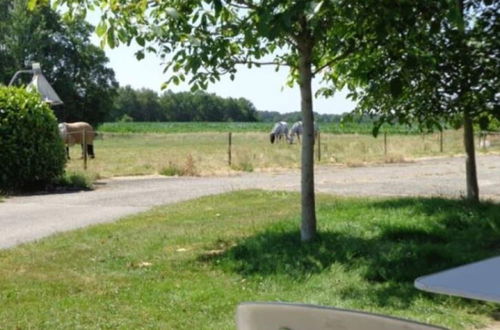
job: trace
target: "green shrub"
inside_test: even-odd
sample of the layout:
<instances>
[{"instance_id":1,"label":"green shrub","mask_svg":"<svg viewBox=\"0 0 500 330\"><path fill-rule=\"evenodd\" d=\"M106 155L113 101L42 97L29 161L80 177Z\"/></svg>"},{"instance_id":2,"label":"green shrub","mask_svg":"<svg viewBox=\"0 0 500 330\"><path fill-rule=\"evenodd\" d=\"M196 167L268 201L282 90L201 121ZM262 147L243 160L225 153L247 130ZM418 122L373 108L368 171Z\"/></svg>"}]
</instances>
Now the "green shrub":
<instances>
[{"instance_id":1,"label":"green shrub","mask_svg":"<svg viewBox=\"0 0 500 330\"><path fill-rule=\"evenodd\" d=\"M198 169L196 168L194 159L191 154L188 154L186 160L185 164L182 166L180 166L171 162L169 162L168 166L163 168L160 172L161 175L170 176L196 176L200 173L198 173Z\"/></svg>"},{"instance_id":2,"label":"green shrub","mask_svg":"<svg viewBox=\"0 0 500 330\"><path fill-rule=\"evenodd\" d=\"M254 171L254 168L252 162L248 160L245 160L241 161L236 164L231 165L231 167L232 169L237 171L252 172Z\"/></svg>"},{"instance_id":3,"label":"green shrub","mask_svg":"<svg viewBox=\"0 0 500 330\"><path fill-rule=\"evenodd\" d=\"M126 123L127 122L132 122L134 121L132 117L126 114L124 114L118 122Z\"/></svg>"},{"instance_id":4,"label":"green shrub","mask_svg":"<svg viewBox=\"0 0 500 330\"><path fill-rule=\"evenodd\" d=\"M88 190L92 189L93 183L96 178L92 176L87 173L79 172L65 172L64 174L52 180L51 185L53 185L52 189L57 191L74 190Z\"/></svg>"},{"instance_id":5,"label":"green shrub","mask_svg":"<svg viewBox=\"0 0 500 330\"><path fill-rule=\"evenodd\" d=\"M41 101L38 95L28 92L23 89L0 86L0 191L14 191L40 188L63 173L66 160L64 146L58 131L56 118L48 105Z\"/></svg>"},{"instance_id":6,"label":"green shrub","mask_svg":"<svg viewBox=\"0 0 500 330\"><path fill-rule=\"evenodd\" d=\"M178 165L171 162L169 162L168 166L167 166L160 170L160 174L166 176L181 176L183 175L183 171L181 167Z\"/></svg>"}]
</instances>

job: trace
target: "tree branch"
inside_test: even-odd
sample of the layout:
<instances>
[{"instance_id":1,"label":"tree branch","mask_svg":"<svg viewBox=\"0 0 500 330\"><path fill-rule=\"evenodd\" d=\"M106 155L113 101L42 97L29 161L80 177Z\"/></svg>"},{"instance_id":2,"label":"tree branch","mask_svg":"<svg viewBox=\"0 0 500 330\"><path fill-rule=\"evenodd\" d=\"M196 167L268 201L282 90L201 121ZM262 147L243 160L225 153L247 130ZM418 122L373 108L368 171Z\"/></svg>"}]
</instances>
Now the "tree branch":
<instances>
[{"instance_id":1,"label":"tree branch","mask_svg":"<svg viewBox=\"0 0 500 330\"><path fill-rule=\"evenodd\" d=\"M256 9L257 7L258 6L254 4L250 1L246 0L235 0L235 2L242 7L239 8L246 9ZM231 0L229 0L227 3L231 5Z\"/></svg>"},{"instance_id":2,"label":"tree branch","mask_svg":"<svg viewBox=\"0 0 500 330\"><path fill-rule=\"evenodd\" d=\"M282 62L273 62L275 61L263 62L254 61L244 60L237 60L233 63L238 64L249 64L261 66L262 65L266 65L285 66L290 66L289 64Z\"/></svg>"},{"instance_id":3,"label":"tree branch","mask_svg":"<svg viewBox=\"0 0 500 330\"><path fill-rule=\"evenodd\" d=\"M327 67L331 66L334 63L340 60L345 58L353 53L354 49L354 46L352 46L342 54L327 62L327 63L313 71L312 75L314 76L318 73L320 72Z\"/></svg>"}]
</instances>

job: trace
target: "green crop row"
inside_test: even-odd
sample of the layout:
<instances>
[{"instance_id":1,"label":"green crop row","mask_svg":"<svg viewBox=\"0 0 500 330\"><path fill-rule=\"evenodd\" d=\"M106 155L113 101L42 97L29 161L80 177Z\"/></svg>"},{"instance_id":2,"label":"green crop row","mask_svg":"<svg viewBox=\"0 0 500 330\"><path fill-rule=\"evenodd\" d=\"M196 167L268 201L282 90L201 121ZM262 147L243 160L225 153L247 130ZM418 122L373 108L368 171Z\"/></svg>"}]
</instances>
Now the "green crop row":
<instances>
[{"instance_id":1,"label":"green crop row","mask_svg":"<svg viewBox=\"0 0 500 330\"><path fill-rule=\"evenodd\" d=\"M188 133L211 132L267 132L272 129L273 123L255 122L115 122L113 123L104 123L99 127L99 131L111 133ZM372 134L373 125L370 123L320 123L320 132L336 134ZM415 134L419 133L418 129L400 125L388 126L381 127L380 133L386 132L390 134Z\"/></svg>"}]
</instances>

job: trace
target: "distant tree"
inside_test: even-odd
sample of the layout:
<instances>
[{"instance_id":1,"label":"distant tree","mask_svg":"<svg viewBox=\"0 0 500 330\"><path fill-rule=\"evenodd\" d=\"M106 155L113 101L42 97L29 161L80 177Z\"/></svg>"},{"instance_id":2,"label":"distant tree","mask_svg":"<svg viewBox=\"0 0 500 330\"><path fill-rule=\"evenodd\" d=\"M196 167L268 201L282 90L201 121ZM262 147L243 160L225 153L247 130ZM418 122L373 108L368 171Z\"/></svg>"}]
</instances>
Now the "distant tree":
<instances>
[{"instance_id":1,"label":"distant tree","mask_svg":"<svg viewBox=\"0 0 500 330\"><path fill-rule=\"evenodd\" d=\"M281 120L281 113L280 113L276 111L269 111L265 110L261 111L259 110L257 114L257 117L258 121L263 122L276 122Z\"/></svg>"},{"instance_id":2,"label":"distant tree","mask_svg":"<svg viewBox=\"0 0 500 330\"><path fill-rule=\"evenodd\" d=\"M78 120L85 120L95 124L103 121L110 110L117 85L113 70L107 67L108 60L102 50L91 44L89 38L94 28L81 18L66 22L54 11L44 5L33 12L26 11L27 0L0 0L0 81L6 84L10 81L15 72L26 67L24 63L35 62L40 62L44 74L64 102L64 106L59 106L54 108L59 120L73 121ZM27 83L31 77L24 74L19 82Z\"/></svg>"},{"instance_id":3,"label":"distant tree","mask_svg":"<svg viewBox=\"0 0 500 330\"><path fill-rule=\"evenodd\" d=\"M175 93L171 91L166 91L159 96L156 92L148 89L142 89L136 90L129 86L119 88L117 97L113 108L107 120L114 121L121 120L125 114L130 117L134 121L201 121L210 122L233 121L256 121L256 111L254 105L250 101L243 98L236 99L232 98L223 98L214 94L209 94L201 91L193 92L185 92Z\"/></svg>"},{"instance_id":4,"label":"distant tree","mask_svg":"<svg viewBox=\"0 0 500 330\"><path fill-rule=\"evenodd\" d=\"M257 111L257 115L258 121L267 122L273 122L282 121L293 122L300 121L302 117L301 116L301 112L295 112L281 113L274 111ZM315 112L314 117L317 123L339 123L344 115L330 114L320 114Z\"/></svg>"},{"instance_id":5,"label":"distant tree","mask_svg":"<svg viewBox=\"0 0 500 330\"><path fill-rule=\"evenodd\" d=\"M128 86L118 88L117 93L112 109L108 114L107 121L118 121L125 116L131 117L134 121L138 119L131 116L134 110L139 107L139 102L138 104L136 92L131 86L127 85Z\"/></svg>"},{"instance_id":6,"label":"distant tree","mask_svg":"<svg viewBox=\"0 0 500 330\"><path fill-rule=\"evenodd\" d=\"M237 109L238 108L241 114L239 115L241 119L242 120L232 120L235 121L253 122L257 121L257 111L253 103L247 99L241 97L236 100Z\"/></svg>"},{"instance_id":7,"label":"distant tree","mask_svg":"<svg viewBox=\"0 0 500 330\"><path fill-rule=\"evenodd\" d=\"M142 88L136 92L138 106L133 113L135 118L139 121L145 121L149 122L156 121L161 121L165 119L164 115L161 108L158 95L155 91L148 89Z\"/></svg>"}]
</instances>

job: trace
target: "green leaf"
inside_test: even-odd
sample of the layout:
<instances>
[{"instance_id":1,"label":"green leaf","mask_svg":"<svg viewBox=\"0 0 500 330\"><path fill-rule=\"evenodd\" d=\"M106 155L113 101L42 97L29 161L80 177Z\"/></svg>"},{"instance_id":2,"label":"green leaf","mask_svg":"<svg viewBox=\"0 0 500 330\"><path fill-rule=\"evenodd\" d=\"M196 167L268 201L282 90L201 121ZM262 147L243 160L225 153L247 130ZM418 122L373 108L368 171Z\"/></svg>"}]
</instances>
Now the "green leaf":
<instances>
[{"instance_id":1,"label":"green leaf","mask_svg":"<svg viewBox=\"0 0 500 330\"><path fill-rule=\"evenodd\" d=\"M29 0L28 3L28 9L30 10L34 10L36 7L39 1L37 0Z\"/></svg>"},{"instance_id":2,"label":"green leaf","mask_svg":"<svg viewBox=\"0 0 500 330\"><path fill-rule=\"evenodd\" d=\"M105 34L107 30L107 26L106 26L105 22L101 21L97 26L95 30L96 34L100 37L101 37Z\"/></svg>"},{"instance_id":3,"label":"green leaf","mask_svg":"<svg viewBox=\"0 0 500 330\"><path fill-rule=\"evenodd\" d=\"M452 1L454 2L450 9L448 13L448 18L455 26L459 28L459 30L463 32L465 29L464 19L459 5L458 1Z\"/></svg>"},{"instance_id":4,"label":"green leaf","mask_svg":"<svg viewBox=\"0 0 500 330\"><path fill-rule=\"evenodd\" d=\"M106 39L107 41L107 35L101 39L100 42L100 47L101 49L105 48L106 44L107 44Z\"/></svg>"},{"instance_id":5,"label":"green leaf","mask_svg":"<svg viewBox=\"0 0 500 330\"><path fill-rule=\"evenodd\" d=\"M396 98L400 96L401 96L402 92L403 92L403 88L401 79L398 77L393 79L390 82L390 90L392 97Z\"/></svg>"},{"instance_id":6,"label":"green leaf","mask_svg":"<svg viewBox=\"0 0 500 330\"><path fill-rule=\"evenodd\" d=\"M441 27L441 22L438 20L434 20L431 24L430 28L430 32L433 34L435 34L439 32Z\"/></svg>"},{"instance_id":7,"label":"green leaf","mask_svg":"<svg viewBox=\"0 0 500 330\"><path fill-rule=\"evenodd\" d=\"M137 43L138 44L143 47L145 46L145 41L143 37L139 36L137 37L135 38L137 39L135 39Z\"/></svg>"},{"instance_id":8,"label":"green leaf","mask_svg":"<svg viewBox=\"0 0 500 330\"><path fill-rule=\"evenodd\" d=\"M135 55L137 59L138 60L142 60L145 56L144 52L142 51L137 51L135 54Z\"/></svg>"},{"instance_id":9,"label":"green leaf","mask_svg":"<svg viewBox=\"0 0 500 330\"><path fill-rule=\"evenodd\" d=\"M170 7L165 9L165 13L172 18L177 19L181 16L179 15L178 11L174 8Z\"/></svg>"},{"instance_id":10,"label":"green leaf","mask_svg":"<svg viewBox=\"0 0 500 330\"><path fill-rule=\"evenodd\" d=\"M214 0L213 3L214 3L214 7L216 15L218 15L221 11L223 7L221 1L219 0Z\"/></svg>"},{"instance_id":11,"label":"green leaf","mask_svg":"<svg viewBox=\"0 0 500 330\"><path fill-rule=\"evenodd\" d=\"M112 25L108 30L107 33L106 37L107 44L111 47L109 48L113 48L115 47L115 43L114 28Z\"/></svg>"}]
</instances>

